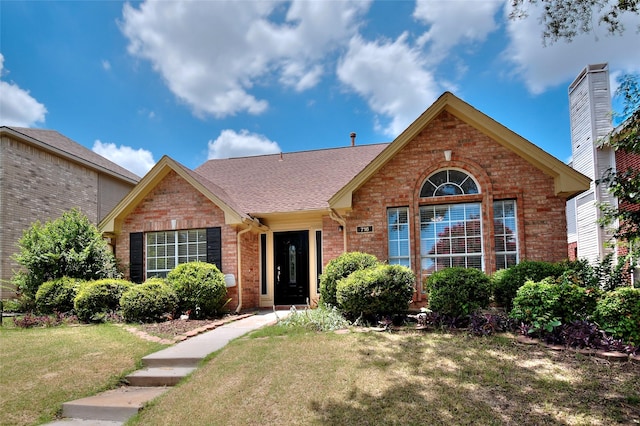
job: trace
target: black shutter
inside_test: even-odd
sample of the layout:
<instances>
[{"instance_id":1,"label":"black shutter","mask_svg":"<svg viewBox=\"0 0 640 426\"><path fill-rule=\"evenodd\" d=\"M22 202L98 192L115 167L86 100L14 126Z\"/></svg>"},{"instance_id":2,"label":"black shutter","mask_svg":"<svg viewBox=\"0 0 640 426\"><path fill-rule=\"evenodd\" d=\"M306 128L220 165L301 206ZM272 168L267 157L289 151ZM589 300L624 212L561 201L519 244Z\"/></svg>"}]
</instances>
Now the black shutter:
<instances>
[{"instance_id":1,"label":"black shutter","mask_svg":"<svg viewBox=\"0 0 640 426\"><path fill-rule=\"evenodd\" d=\"M207 262L214 264L222 271L222 252L221 231L221 227L216 227L212 228L206 228L206 244Z\"/></svg>"},{"instance_id":2,"label":"black shutter","mask_svg":"<svg viewBox=\"0 0 640 426\"><path fill-rule=\"evenodd\" d=\"M135 283L142 283L144 271L143 267L144 263L144 249L143 242L144 240L142 232L138 232L134 233L130 233L130 280Z\"/></svg>"}]
</instances>

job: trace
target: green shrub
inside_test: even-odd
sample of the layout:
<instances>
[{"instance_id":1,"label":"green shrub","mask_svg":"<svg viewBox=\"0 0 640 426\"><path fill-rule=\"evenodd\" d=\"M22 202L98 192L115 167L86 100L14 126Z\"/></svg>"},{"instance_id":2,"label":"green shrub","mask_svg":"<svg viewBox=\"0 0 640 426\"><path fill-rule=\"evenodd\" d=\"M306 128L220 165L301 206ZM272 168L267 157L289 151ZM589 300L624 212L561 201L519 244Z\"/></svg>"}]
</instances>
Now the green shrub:
<instances>
[{"instance_id":1,"label":"green shrub","mask_svg":"<svg viewBox=\"0 0 640 426\"><path fill-rule=\"evenodd\" d=\"M602 293L597 284L596 280L591 282L596 286L592 287L585 285L584 277L580 271L573 270L569 270L556 279L557 290L559 294L559 302L554 314L565 324L578 320L590 320L594 314L597 302Z\"/></svg>"},{"instance_id":2,"label":"green shrub","mask_svg":"<svg viewBox=\"0 0 640 426\"><path fill-rule=\"evenodd\" d=\"M338 281L349 276L352 272L372 267L377 266L379 263L376 257L370 254L359 252L349 252L343 254L329 262L320 278L320 286L321 300L323 304L333 306L338 306L336 293Z\"/></svg>"},{"instance_id":3,"label":"green shrub","mask_svg":"<svg viewBox=\"0 0 640 426\"><path fill-rule=\"evenodd\" d=\"M43 224L37 221L26 230L18 242L19 250L12 258L24 269L14 275L12 280L24 297L33 300L40 285L45 282L66 276L86 280L94 280L104 278L116 278L121 275L117 269L115 257L95 225L90 222L86 215L76 208L63 213L61 217Z\"/></svg>"},{"instance_id":4,"label":"green shrub","mask_svg":"<svg viewBox=\"0 0 640 426\"><path fill-rule=\"evenodd\" d=\"M596 289L583 287L577 284L580 280L573 271L568 271L561 277L556 279L548 277L538 282L529 281L519 289L513 301L513 308L510 313L511 317L525 324L540 324L545 322L556 321L562 324L567 324L577 320L589 320L593 315L600 292Z\"/></svg>"},{"instance_id":5,"label":"green shrub","mask_svg":"<svg viewBox=\"0 0 640 426\"><path fill-rule=\"evenodd\" d=\"M558 277L566 270L564 266L552 263L540 261L523 261L518 264L508 269L497 277L493 282L494 297L497 304L503 307L509 312L513 306L513 299L516 295L519 288L524 285L527 281L540 281L547 277Z\"/></svg>"},{"instance_id":6,"label":"green shrub","mask_svg":"<svg viewBox=\"0 0 640 426\"><path fill-rule=\"evenodd\" d=\"M124 319L129 322L155 322L161 320L165 314L172 314L176 310L178 303L178 299L174 289L161 278L151 278L143 283L132 287L124 293L120 300L120 303Z\"/></svg>"},{"instance_id":7,"label":"green shrub","mask_svg":"<svg viewBox=\"0 0 640 426\"><path fill-rule=\"evenodd\" d=\"M489 305L490 299L490 290L491 286L489 277L481 271L471 268L454 267L444 269L436 272L427 278L426 285L428 293L429 308L436 313L456 317L466 316Z\"/></svg>"},{"instance_id":8,"label":"green shrub","mask_svg":"<svg viewBox=\"0 0 640 426\"><path fill-rule=\"evenodd\" d=\"M640 288L624 287L620 287L615 290L608 292L598 301L595 312L595 320L606 332L610 333L615 337L623 340L634 345L640 345Z\"/></svg>"},{"instance_id":9,"label":"green shrub","mask_svg":"<svg viewBox=\"0 0 640 426\"><path fill-rule=\"evenodd\" d=\"M64 277L43 283L37 291L35 300L37 310L43 314L51 314L55 312L64 313L74 310L74 300L81 285L85 281L79 279Z\"/></svg>"},{"instance_id":10,"label":"green shrub","mask_svg":"<svg viewBox=\"0 0 640 426\"><path fill-rule=\"evenodd\" d=\"M204 318L218 315L229 300L227 297L227 290L225 285L224 276L215 265L203 262L191 262L181 264L167 274L167 282L172 286L175 291L178 298L178 308L180 312L187 313L192 318Z\"/></svg>"},{"instance_id":11,"label":"green shrub","mask_svg":"<svg viewBox=\"0 0 640 426\"><path fill-rule=\"evenodd\" d=\"M121 279L107 278L84 283L80 288L74 302L74 307L77 315L80 320L86 322L94 322L103 321L108 314L118 311L120 307L119 302L122 296L128 289L135 284Z\"/></svg>"},{"instance_id":12,"label":"green shrub","mask_svg":"<svg viewBox=\"0 0 640 426\"><path fill-rule=\"evenodd\" d=\"M339 280L337 284L336 295L339 309L349 315L375 315L403 313L407 311L414 291L415 276L409 268L399 265L378 265L378 266L355 271L345 278Z\"/></svg>"}]
</instances>

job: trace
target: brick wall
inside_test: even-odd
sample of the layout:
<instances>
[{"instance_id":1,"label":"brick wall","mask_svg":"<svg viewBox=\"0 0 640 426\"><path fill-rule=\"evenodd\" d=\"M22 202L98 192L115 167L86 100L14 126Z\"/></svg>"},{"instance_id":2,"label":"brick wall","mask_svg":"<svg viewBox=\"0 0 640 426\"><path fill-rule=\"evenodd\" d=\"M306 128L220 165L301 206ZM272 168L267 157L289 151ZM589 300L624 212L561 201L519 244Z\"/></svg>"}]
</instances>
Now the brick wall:
<instances>
[{"instance_id":1,"label":"brick wall","mask_svg":"<svg viewBox=\"0 0 640 426\"><path fill-rule=\"evenodd\" d=\"M417 273L420 265L419 234L419 204L444 204L463 201L482 202L485 263L485 270L490 273L494 268L495 250L492 236L493 226L493 201L501 199L517 199L520 259L559 261L567 258L565 200L554 195L554 181L520 157L449 113L443 112L427 126L424 130L353 195L353 209L347 216L348 251L359 250L374 254L383 261L388 258L386 212L388 207L409 206L412 265ZM439 197L435 199L419 199L419 192L425 179L434 172L443 168L455 168L464 170L477 180L482 194L456 197ZM356 234L356 228L360 225L374 225L374 233ZM447 162L444 157L444 150L452 150L452 160Z\"/></svg>"},{"instance_id":2,"label":"brick wall","mask_svg":"<svg viewBox=\"0 0 640 426\"><path fill-rule=\"evenodd\" d=\"M260 297L260 285L259 234L251 232L247 232L241 235L241 250L242 298L242 309L259 307Z\"/></svg>"},{"instance_id":3,"label":"brick wall","mask_svg":"<svg viewBox=\"0 0 640 426\"><path fill-rule=\"evenodd\" d=\"M322 231L322 241L323 245L322 250L322 256L323 268L331 260L343 253L344 247L343 231L340 231L339 227L339 223L335 221L328 216L323 216Z\"/></svg>"},{"instance_id":4,"label":"brick wall","mask_svg":"<svg viewBox=\"0 0 640 426\"><path fill-rule=\"evenodd\" d=\"M134 209L123 221L121 232L117 237L116 248L116 254L122 264L128 267L129 261L129 234L133 232L145 232L203 228L220 226L222 241L222 272L226 274L233 274L237 276L237 257L236 232L234 228L225 224L223 211L193 187L175 172L171 171ZM259 292L257 271L249 269L243 273L243 307L258 306L255 297L246 295ZM243 263L257 265L257 237L248 232L242 236ZM229 296L233 300L226 306L230 309L235 309L238 303L237 286L228 289ZM256 248L249 250L252 240ZM171 223L175 219L175 227Z\"/></svg>"},{"instance_id":5,"label":"brick wall","mask_svg":"<svg viewBox=\"0 0 640 426\"><path fill-rule=\"evenodd\" d=\"M96 223L97 219L98 173L53 154L47 153L27 144L5 136L0 142L0 280L10 280L13 272L18 266L10 258L17 250L17 243L23 232L36 220L44 222L57 218L65 211L75 207L82 211L92 223ZM0 297L12 297L13 291L5 289L4 293L0 289Z\"/></svg>"}]
</instances>

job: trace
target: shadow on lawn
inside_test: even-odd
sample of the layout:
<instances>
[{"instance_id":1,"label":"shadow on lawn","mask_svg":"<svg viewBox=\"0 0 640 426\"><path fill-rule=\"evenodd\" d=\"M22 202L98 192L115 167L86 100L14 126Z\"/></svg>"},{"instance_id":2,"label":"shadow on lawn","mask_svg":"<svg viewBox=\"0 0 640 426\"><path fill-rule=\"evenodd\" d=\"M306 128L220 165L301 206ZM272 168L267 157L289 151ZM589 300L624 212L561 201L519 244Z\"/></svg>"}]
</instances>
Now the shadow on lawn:
<instances>
[{"instance_id":1,"label":"shadow on lawn","mask_svg":"<svg viewBox=\"0 0 640 426\"><path fill-rule=\"evenodd\" d=\"M420 335L405 336L392 344L387 334L366 334L360 340L361 345L359 352L363 374L376 369L382 370L393 377L393 385L385 386L381 393L371 393L355 388L342 401L328 400L312 403L311 408L319 417L322 423L363 425L376 424L552 424L557 425L579 423L622 423L629 424L640 420L640 386L636 383L640 369L637 364L612 365L570 353L549 351L545 348L518 347L509 339L455 338L457 342L464 342L464 348L451 343L451 334L431 334L428 339Z\"/></svg>"}]
</instances>

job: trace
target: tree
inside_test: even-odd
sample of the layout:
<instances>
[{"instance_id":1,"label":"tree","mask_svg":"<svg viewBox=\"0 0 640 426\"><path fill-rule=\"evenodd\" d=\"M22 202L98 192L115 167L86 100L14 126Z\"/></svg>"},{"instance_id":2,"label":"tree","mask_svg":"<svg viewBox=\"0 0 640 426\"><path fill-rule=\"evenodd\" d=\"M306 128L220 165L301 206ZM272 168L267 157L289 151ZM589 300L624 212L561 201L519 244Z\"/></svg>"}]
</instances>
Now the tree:
<instances>
[{"instance_id":1,"label":"tree","mask_svg":"<svg viewBox=\"0 0 640 426\"><path fill-rule=\"evenodd\" d=\"M13 280L21 294L28 299L33 299L40 285L47 281L64 277L91 280L103 278L113 278L119 276L114 256L96 228L83 213L75 208L62 214L60 218L42 224L38 221L25 231L18 243L19 251L13 258L24 268L15 274Z\"/></svg>"},{"instance_id":2,"label":"tree","mask_svg":"<svg viewBox=\"0 0 640 426\"><path fill-rule=\"evenodd\" d=\"M610 225L618 220L617 228L614 232L614 237L619 240L630 242L638 241L640 237L640 168L632 160L627 167L621 170L607 169L601 178L595 182L599 185L606 185L611 193L618 199L617 205L604 204L600 206L603 213L602 225ZM623 121L621 126L615 129L600 143L610 146L617 151L623 151L629 156L637 156L636 160L640 162L640 75L626 75L617 80L620 84L614 96L622 99L624 105L621 117Z\"/></svg>"},{"instance_id":3,"label":"tree","mask_svg":"<svg viewBox=\"0 0 640 426\"><path fill-rule=\"evenodd\" d=\"M509 17L513 20L528 18L528 5L542 4L542 12L540 20L544 27L543 32L543 40L554 42L563 39L570 42L579 34L593 32L595 23L604 26L610 34L620 34L626 30L620 18L626 14L640 14L640 0L515 0L511 0L512 10ZM640 30L640 24L637 29Z\"/></svg>"}]
</instances>

